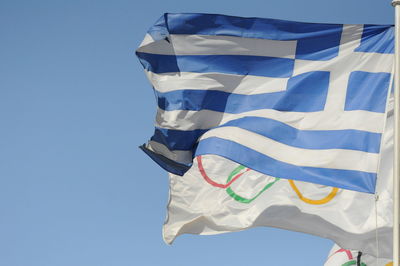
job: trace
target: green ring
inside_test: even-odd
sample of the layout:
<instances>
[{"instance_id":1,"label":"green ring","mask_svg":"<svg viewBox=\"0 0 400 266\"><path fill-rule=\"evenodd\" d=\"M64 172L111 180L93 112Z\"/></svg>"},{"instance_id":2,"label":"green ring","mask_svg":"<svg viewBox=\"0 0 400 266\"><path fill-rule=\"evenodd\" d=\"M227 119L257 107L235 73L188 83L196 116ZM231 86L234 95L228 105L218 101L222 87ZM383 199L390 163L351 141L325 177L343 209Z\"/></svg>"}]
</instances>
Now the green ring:
<instances>
[{"instance_id":1,"label":"green ring","mask_svg":"<svg viewBox=\"0 0 400 266\"><path fill-rule=\"evenodd\" d=\"M276 179L272 182L267 184L257 195L252 198L248 199L249 198L245 198L237 194L229 187L225 190L228 194L230 196L235 200L242 203L247 203L247 204L251 202L261 195L263 192L269 188L278 181L281 179L279 178L273 177ZM230 174L227 180L227 183L231 181L234 176L238 174L241 170L245 168L243 165L240 165L234 169Z\"/></svg>"},{"instance_id":2,"label":"green ring","mask_svg":"<svg viewBox=\"0 0 400 266\"><path fill-rule=\"evenodd\" d=\"M357 261L354 260L350 261L349 261L341 265L343 266L347 266L356 265L357 263ZM361 262L361 266L367 266L365 263Z\"/></svg>"}]
</instances>

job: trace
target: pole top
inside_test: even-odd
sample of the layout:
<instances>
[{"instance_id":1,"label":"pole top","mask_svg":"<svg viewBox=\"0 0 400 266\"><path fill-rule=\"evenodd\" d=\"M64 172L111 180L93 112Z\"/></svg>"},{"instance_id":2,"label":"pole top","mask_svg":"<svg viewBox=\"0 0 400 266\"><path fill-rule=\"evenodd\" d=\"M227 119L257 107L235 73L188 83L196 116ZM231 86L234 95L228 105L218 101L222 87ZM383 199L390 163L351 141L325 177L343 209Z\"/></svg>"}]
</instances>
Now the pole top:
<instances>
[{"instance_id":1,"label":"pole top","mask_svg":"<svg viewBox=\"0 0 400 266\"><path fill-rule=\"evenodd\" d=\"M393 0L391 4L393 7L398 6L396 5L400 5L400 0Z\"/></svg>"}]
</instances>

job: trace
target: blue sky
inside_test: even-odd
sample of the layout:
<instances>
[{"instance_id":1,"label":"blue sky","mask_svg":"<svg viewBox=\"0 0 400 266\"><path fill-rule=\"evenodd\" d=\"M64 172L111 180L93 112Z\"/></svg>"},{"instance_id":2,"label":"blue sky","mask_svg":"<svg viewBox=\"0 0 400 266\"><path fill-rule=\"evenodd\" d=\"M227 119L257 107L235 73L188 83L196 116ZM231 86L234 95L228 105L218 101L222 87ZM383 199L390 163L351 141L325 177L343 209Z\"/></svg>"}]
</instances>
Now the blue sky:
<instances>
[{"instance_id":1,"label":"blue sky","mask_svg":"<svg viewBox=\"0 0 400 266\"><path fill-rule=\"evenodd\" d=\"M322 265L332 244L329 240L299 233L270 228L261 228L235 233L213 236L181 236L171 247L163 243L161 229L165 217L168 192L167 174L137 148L152 135L155 112L155 101L151 88L134 53L148 28L165 12L193 12L216 13L241 16L266 17L308 22L393 24L394 11L389 1L323 0L248 0L244 1L212 0L193 1L165 0L127 1L73 1L21 1L1 0L0 6L0 266L153 266L242 265L307 266Z\"/></svg>"}]
</instances>

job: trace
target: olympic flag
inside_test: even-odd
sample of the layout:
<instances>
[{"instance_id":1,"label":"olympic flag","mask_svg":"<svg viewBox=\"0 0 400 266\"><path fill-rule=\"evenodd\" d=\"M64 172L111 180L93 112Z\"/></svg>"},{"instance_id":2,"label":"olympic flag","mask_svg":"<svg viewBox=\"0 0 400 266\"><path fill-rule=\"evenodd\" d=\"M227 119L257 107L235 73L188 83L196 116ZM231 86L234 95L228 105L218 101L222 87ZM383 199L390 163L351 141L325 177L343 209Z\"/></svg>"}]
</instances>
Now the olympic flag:
<instances>
[{"instance_id":1,"label":"olympic flag","mask_svg":"<svg viewBox=\"0 0 400 266\"><path fill-rule=\"evenodd\" d=\"M198 156L194 162L193 166L183 177L170 174L170 200L168 206L168 216L163 229L163 235L166 242L170 243L180 234L215 234L261 226L270 226L307 233L331 239L344 248L362 251L366 254L375 255L379 246L379 258L391 258L392 250L392 220L393 128L393 112L390 110L383 139L382 161L375 195L298 181L281 179L262 174L226 159L214 155Z\"/></svg>"},{"instance_id":2,"label":"olympic flag","mask_svg":"<svg viewBox=\"0 0 400 266\"><path fill-rule=\"evenodd\" d=\"M169 172L182 175L190 168L194 157L209 154L218 155L270 176L309 182L359 191L373 193L379 165L379 153L384 126L388 89L390 84L393 59L393 26L318 24L291 22L279 20L235 17L203 14L165 14L148 32L142 44L137 50L137 54L154 89L158 105L155 134L142 149Z\"/></svg>"},{"instance_id":3,"label":"olympic flag","mask_svg":"<svg viewBox=\"0 0 400 266\"><path fill-rule=\"evenodd\" d=\"M150 141L141 147L149 156L170 173L170 199L167 219L164 226L164 239L170 244L178 235L186 233L211 234L240 230L257 226L272 226L309 233L332 239L343 247L374 254L375 246L375 229L377 225L382 256L390 257L391 219L391 194L388 186L391 167L389 147L390 130L384 131L387 114L387 99L391 82L393 59L393 26L321 24L292 22L279 20L200 14L164 14L149 31L136 53L154 89L158 108L155 132ZM375 224L375 206L377 206L378 220Z\"/></svg>"}]
</instances>

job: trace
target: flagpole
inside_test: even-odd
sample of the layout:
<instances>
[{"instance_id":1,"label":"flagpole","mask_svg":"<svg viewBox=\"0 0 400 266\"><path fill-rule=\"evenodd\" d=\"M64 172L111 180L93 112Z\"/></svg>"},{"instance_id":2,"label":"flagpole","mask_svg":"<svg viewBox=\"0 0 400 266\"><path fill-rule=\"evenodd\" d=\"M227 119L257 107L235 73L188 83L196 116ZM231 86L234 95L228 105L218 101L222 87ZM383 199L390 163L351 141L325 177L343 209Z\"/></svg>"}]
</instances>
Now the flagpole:
<instances>
[{"instance_id":1,"label":"flagpole","mask_svg":"<svg viewBox=\"0 0 400 266\"><path fill-rule=\"evenodd\" d=\"M400 0L393 0L392 5L395 9L395 58L394 89L394 121L395 119L394 128L394 147L393 190L393 266L399 266L399 200L399 179L400 175L399 168L399 151L400 147L399 142L399 127L400 109L399 111L400 103L399 99L400 85L399 73L400 67L400 26Z\"/></svg>"}]
</instances>

